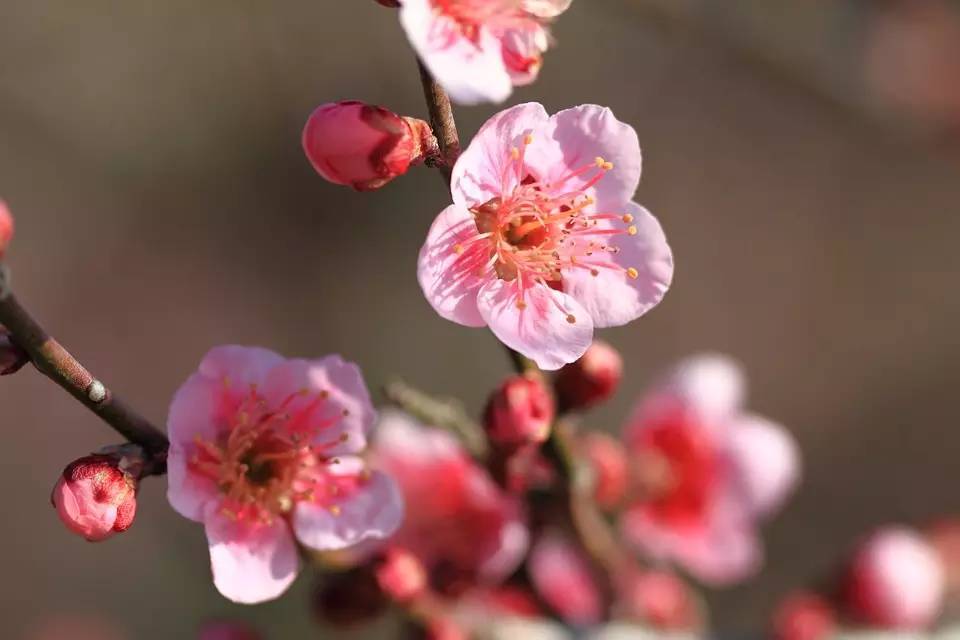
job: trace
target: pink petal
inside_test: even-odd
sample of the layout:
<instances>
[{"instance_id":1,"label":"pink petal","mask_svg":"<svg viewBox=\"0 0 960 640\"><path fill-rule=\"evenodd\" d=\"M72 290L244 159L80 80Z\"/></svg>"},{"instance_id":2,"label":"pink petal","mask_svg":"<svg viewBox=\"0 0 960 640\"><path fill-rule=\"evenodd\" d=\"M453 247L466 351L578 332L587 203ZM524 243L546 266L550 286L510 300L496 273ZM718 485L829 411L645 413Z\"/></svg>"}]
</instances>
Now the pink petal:
<instances>
[{"instance_id":1,"label":"pink petal","mask_svg":"<svg viewBox=\"0 0 960 640\"><path fill-rule=\"evenodd\" d=\"M243 388L262 383L268 371L284 360L281 356L270 350L263 348L232 345L214 347L205 355L199 367L199 373L211 379L222 382L225 378L230 380L231 385Z\"/></svg>"},{"instance_id":2,"label":"pink petal","mask_svg":"<svg viewBox=\"0 0 960 640\"><path fill-rule=\"evenodd\" d=\"M338 509L336 513L329 506L310 502L299 502L294 509L293 527L297 537L302 544L317 550L336 550L348 548L368 540L383 540L391 536L402 522L404 509L403 498L396 484L391 477L381 472L372 472L365 485L336 503ZM345 475L362 473L364 466L363 461L357 458L342 458L339 464L330 467L331 471Z\"/></svg>"},{"instance_id":3,"label":"pink petal","mask_svg":"<svg viewBox=\"0 0 960 640\"><path fill-rule=\"evenodd\" d=\"M636 203L630 202L621 210L634 216L632 223L638 230L633 236L627 234L611 237L610 244L619 248L621 253L613 255L613 261L623 269L598 268L596 277L587 269L571 268L563 271L564 291L577 300L591 316L596 327L620 326L640 317L660 302L671 284L673 273L673 260L672 253L662 229L655 217ZM632 267L637 270L638 278L631 278L625 270Z\"/></svg>"},{"instance_id":4,"label":"pink petal","mask_svg":"<svg viewBox=\"0 0 960 640\"><path fill-rule=\"evenodd\" d=\"M511 177L510 185L504 185L505 166L511 162L511 148L522 145L524 134L539 131L547 125L549 118L542 105L534 102L515 106L500 112L489 119L481 128L458 160L453 171L451 185L454 202L465 209L481 205L513 188L515 177ZM515 176L515 171L510 171L509 176ZM531 151L537 145L531 145Z\"/></svg>"},{"instance_id":5,"label":"pink petal","mask_svg":"<svg viewBox=\"0 0 960 640\"><path fill-rule=\"evenodd\" d=\"M570 7L572 0L522 0L523 9L541 18L549 19L557 17L564 12Z\"/></svg>"},{"instance_id":6,"label":"pink petal","mask_svg":"<svg viewBox=\"0 0 960 640\"><path fill-rule=\"evenodd\" d=\"M479 571L485 580L498 583L508 577L521 563L527 552L529 545L529 531L526 525L521 504L511 497L504 497L503 506L506 513L506 519L500 530L498 544L494 547L492 553L480 564Z\"/></svg>"},{"instance_id":7,"label":"pink petal","mask_svg":"<svg viewBox=\"0 0 960 640\"><path fill-rule=\"evenodd\" d=\"M745 394L745 379L740 365L731 358L720 354L705 353L689 357L681 361L654 388L643 401L641 411L655 410L659 406L670 405L678 402L686 409L693 412L706 428L716 430L725 428L728 421L734 418L742 405Z\"/></svg>"},{"instance_id":8,"label":"pink petal","mask_svg":"<svg viewBox=\"0 0 960 640\"><path fill-rule=\"evenodd\" d=\"M167 430L171 443L185 445L193 442L197 436L210 440L214 439L218 430L218 419L224 388L223 382L199 373L193 373L175 393L168 413Z\"/></svg>"},{"instance_id":9,"label":"pink petal","mask_svg":"<svg viewBox=\"0 0 960 640\"><path fill-rule=\"evenodd\" d=\"M399 411L387 409L381 412L376 431L376 455L378 461L383 461L389 468L393 462L406 463L418 461L459 460L465 458L466 454L456 438L449 433L440 429L424 427L406 414Z\"/></svg>"},{"instance_id":10,"label":"pink petal","mask_svg":"<svg viewBox=\"0 0 960 640\"><path fill-rule=\"evenodd\" d=\"M589 564L580 551L567 539L559 534L547 533L536 542L530 555L529 564L530 577L538 594L548 604L567 622L578 626L594 624L599 621L603 613L600 593L595 581Z\"/></svg>"},{"instance_id":11,"label":"pink petal","mask_svg":"<svg viewBox=\"0 0 960 640\"><path fill-rule=\"evenodd\" d=\"M494 280L483 286L478 294L478 307L482 316L496 336L507 346L534 360L542 370L556 370L566 364L577 360L591 344L593 333L593 322L584 308L569 295L538 284L530 286L523 292L522 304L519 298L519 288L516 283L502 280Z\"/></svg>"},{"instance_id":12,"label":"pink petal","mask_svg":"<svg viewBox=\"0 0 960 640\"><path fill-rule=\"evenodd\" d=\"M738 418L729 428L727 434L727 452L732 465L733 479L755 517L766 517L781 506L797 484L801 476L799 451L795 441L789 432L781 426L758 416L749 415Z\"/></svg>"},{"instance_id":13,"label":"pink petal","mask_svg":"<svg viewBox=\"0 0 960 640\"><path fill-rule=\"evenodd\" d=\"M418 281L428 301L441 317L466 326L477 327L484 326L485 322L478 312L476 301L477 293L486 279L477 275L477 262L490 252L481 252L481 246L467 243L479 234L473 216L465 209L456 205L451 205L441 212L431 227L418 259ZM486 242L480 241L484 248L489 246Z\"/></svg>"},{"instance_id":14,"label":"pink petal","mask_svg":"<svg viewBox=\"0 0 960 640\"><path fill-rule=\"evenodd\" d=\"M504 66L499 42L486 27L480 27L476 43L464 37L457 26L448 18L436 14L432 0L404 0L400 10L400 20L412 45L431 73L454 101L464 104L476 104L482 102L502 102L509 96L512 90L510 79Z\"/></svg>"},{"instance_id":15,"label":"pink petal","mask_svg":"<svg viewBox=\"0 0 960 640\"><path fill-rule=\"evenodd\" d=\"M314 443L328 445L324 452L334 455L356 453L366 448L366 440L376 417L363 376L358 366L334 354L317 360L293 359L284 361L269 371L262 387L263 395L275 408L286 402L284 411L294 417L299 413L304 421L302 428L319 427ZM317 394L325 393L326 397L317 404ZM337 443L342 437L343 443Z\"/></svg>"},{"instance_id":16,"label":"pink petal","mask_svg":"<svg viewBox=\"0 0 960 640\"><path fill-rule=\"evenodd\" d=\"M172 442L168 453L167 464L167 498L173 508L184 517L196 521L203 521L206 505L219 497L219 491L215 483L209 478L191 472L188 467L188 454L182 445L176 442Z\"/></svg>"},{"instance_id":17,"label":"pink petal","mask_svg":"<svg viewBox=\"0 0 960 640\"><path fill-rule=\"evenodd\" d=\"M299 568L299 561L293 538L285 521L276 517L271 524L237 522L224 517L216 511L217 507L212 505L208 509L206 520L206 530L209 546L212 571L215 585L222 595L236 603L253 604L277 598L287 589L294 580Z\"/></svg>"},{"instance_id":18,"label":"pink petal","mask_svg":"<svg viewBox=\"0 0 960 640\"><path fill-rule=\"evenodd\" d=\"M537 79L542 63L541 59L543 54L549 46L549 31L540 24L532 27L523 29L510 29L501 36L501 44L507 70L514 86L523 86L531 84Z\"/></svg>"},{"instance_id":19,"label":"pink petal","mask_svg":"<svg viewBox=\"0 0 960 640\"><path fill-rule=\"evenodd\" d=\"M538 176L543 180L555 181L569 170L592 164L598 156L611 163L613 167L588 193L592 192L599 211L615 211L631 201L639 183L642 164L641 152L637 135L633 127L618 120L609 108L592 105L583 105L559 112L552 116L542 134L554 144L554 160L546 174ZM586 173L579 177L563 181L563 191L572 191L585 183L592 174ZM546 164L535 140L529 151L532 162L542 166Z\"/></svg>"}]
</instances>

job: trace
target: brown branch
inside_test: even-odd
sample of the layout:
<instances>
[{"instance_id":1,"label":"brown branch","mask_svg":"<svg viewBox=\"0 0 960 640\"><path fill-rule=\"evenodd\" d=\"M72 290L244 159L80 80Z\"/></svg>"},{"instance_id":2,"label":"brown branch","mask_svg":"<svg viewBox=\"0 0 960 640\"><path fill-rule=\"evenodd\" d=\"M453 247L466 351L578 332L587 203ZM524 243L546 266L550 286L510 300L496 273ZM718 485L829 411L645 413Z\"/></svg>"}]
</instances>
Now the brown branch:
<instances>
[{"instance_id":1,"label":"brown branch","mask_svg":"<svg viewBox=\"0 0 960 640\"><path fill-rule=\"evenodd\" d=\"M438 169L449 187L453 167L460 153L460 142L449 96L435 80L423 63L418 58L418 64L421 81L429 114L430 123L440 148L440 159L427 162Z\"/></svg>"},{"instance_id":2,"label":"brown branch","mask_svg":"<svg viewBox=\"0 0 960 640\"><path fill-rule=\"evenodd\" d=\"M143 475L159 474L165 472L168 441L165 434L114 394L102 382L97 379L57 341L47 333L20 303L7 286L7 277L0 274L0 323L6 327L15 342L27 352L37 369L73 396L128 440L143 447L149 459Z\"/></svg>"}]
</instances>

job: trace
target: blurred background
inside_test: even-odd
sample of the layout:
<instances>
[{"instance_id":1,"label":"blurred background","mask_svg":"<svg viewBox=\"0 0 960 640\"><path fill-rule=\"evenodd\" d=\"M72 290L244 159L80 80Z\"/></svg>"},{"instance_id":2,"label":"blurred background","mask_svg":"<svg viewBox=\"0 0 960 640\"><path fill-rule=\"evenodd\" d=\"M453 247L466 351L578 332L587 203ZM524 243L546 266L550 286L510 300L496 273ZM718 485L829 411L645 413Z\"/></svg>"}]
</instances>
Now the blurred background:
<instances>
[{"instance_id":1,"label":"blurred background","mask_svg":"<svg viewBox=\"0 0 960 640\"><path fill-rule=\"evenodd\" d=\"M718 626L732 630L758 628L782 594L829 571L861 532L888 521L919 522L960 507L957 495L960 268L960 6L943 1L577 0L553 30L559 44L548 55L540 81L511 99L542 101L550 111L588 101L607 105L639 131L646 170L637 199L659 215L676 254L676 283L662 305L638 323L603 333L627 358L627 379L614 402L589 416L590 425L617 431L634 398L656 371L677 358L704 349L726 351L744 362L751 376L751 406L792 428L806 455L806 482L785 513L767 528L768 566L759 580L709 597ZM352 97L424 118L415 64L394 13L368 1L135 0L127 2L36 0L4 3L0 16L0 190L18 221L11 263L19 296L53 334L120 394L161 425L173 393L211 345L233 342L268 346L292 356L339 353L362 364L372 388L397 374L422 388L461 397L475 410L509 366L491 335L443 321L425 303L415 280L416 253L434 216L449 199L434 172L420 169L373 194L359 195L320 180L302 155L298 136L308 114L319 103ZM91 545L66 532L49 506L49 491L66 463L119 437L32 370L0 382L5 452L0 479L8 505L0 538L5 579L0 585L3 636L26 640L187 638L202 621L222 616L249 618L273 638L319 637L305 605L311 580L305 573L285 599L255 608L236 607L219 596L210 581L203 531L168 508L163 478L144 482L135 527L106 544ZM495 109L488 106L458 110L462 137L468 138Z\"/></svg>"}]
</instances>

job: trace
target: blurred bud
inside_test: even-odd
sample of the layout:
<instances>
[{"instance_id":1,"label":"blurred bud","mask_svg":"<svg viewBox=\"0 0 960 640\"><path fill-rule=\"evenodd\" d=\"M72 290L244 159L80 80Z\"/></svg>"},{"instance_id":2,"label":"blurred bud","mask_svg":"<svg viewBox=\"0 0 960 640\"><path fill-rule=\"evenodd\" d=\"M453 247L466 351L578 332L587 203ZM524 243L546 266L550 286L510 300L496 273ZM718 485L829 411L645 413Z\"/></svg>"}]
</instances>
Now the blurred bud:
<instances>
[{"instance_id":1,"label":"blurred bud","mask_svg":"<svg viewBox=\"0 0 960 640\"><path fill-rule=\"evenodd\" d=\"M30 358L26 351L14 342L9 332L0 325L0 375L7 375L15 373L30 361Z\"/></svg>"},{"instance_id":2,"label":"blurred bud","mask_svg":"<svg viewBox=\"0 0 960 640\"><path fill-rule=\"evenodd\" d=\"M594 476L594 493L595 499L599 506L605 509L614 509L622 500L626 492L629 478L628 464L626 451L618 440L606 434L593 432L586 435L583 439L582 444L585 455L591 466Z\"/></svg>"},{"instance_id":3,"label":"blurred bud","mask_svg":"<svg viewBox=\"0 0 960 640\"><path fill-rule=\"evenodd\" d=\"M469 636L465 630L452 619L445 617L435 617L427 622L425 627L421 636L424 640L468 640Z\"/></svg>"},{"instance_id":4,"label":"blurred bud","mask_svg":"<svg viewBox=\"0 0 960 640\"><path fill-rule=\"evenodd\" d=\"M584 409L602 402L610 398L616 390L622 378L623 364L620 354L610 345L601 341L595 341L579 360L562 368L557 375L555 386L557 390L559 404L565 410L575 410Z\"/></svg>"},{"instance_id":5,"label":"blurred bud","mask_svg":"<svg viewBox=\"0 0 960 640\"><path fill-rule=\"evenodd\" d=\"M377 579L369 567L359 567L340 573L327 575L315 590L313 597L313 611L318 620L335 625L344 626L365 623L376 617L386 609L388 602L378 583Z\"/></svg>"},{"instance_id":6,"label":"blurred bud","mask_svg":"<svg viewBox=\"0 0 960 640\"><path fill-rule=\"evenodd\" d=\"M302 144L308 158L318 173L332 183L351 187L359 191L376 190L406 172L411 164L423 161L428 149L436 144L428 124L420 120L400 116L383 108L354 101L323 104L310 115L303 132Z\"/></svg>"},{"instance_id":7,"label":"blurred bud","mask_svg":"<svg viewBox=\"0 0 960 640\"><path fill-rule=\"evenodd\" d=\"M854 617L869 625L881 628L904 630L923 629L932 624L939 613L942 603L945 579L942 564L936 552L920 535L909 529L900 527L888 527L875 532L859 546L855 553L844 581L845 603Z\"/></svg>"},{"instance_id":8,"label":"blurred bud","mask_svg":"<svg viewBox=\"0 0 960 640\"><path fill-rule=\"evenodd\" d=\"M527 569L532 583L541 600L551 607L563 621L576 626L596 624L603 616L604 608L601 593L589 562L577 546L564 535L548 531L535 543L528 559Z\"/></svg>"},{"instance_id":9,"label":"blurred bud","mask_svg":"<svg viewBox=\"0 0 960 640\"><path fill-rule=\"evenodd\" d=\"M79 459L67 466L53 489L51 500L64 524L72 531L92 542L101 541L126 530L132 525L136 510L136 497L137 481L132 475L121 469L119 457L111 455L94 454Z\"/></svg>"},{"instance_id":10,"label":"blurred bud","mask_svg":"<svg viewBox=\"0 0 960 640\"><path fill-rule=\"evenodd\" d=\"M398 602L409 602L424 592L427 580L425 568L417 557L408 551L398 547L393 547L387 551L383 558L377 564L375 571L376 578L380 587L389 597Z\"/></svg>"},{"instance_id":11,"label":"blurred bud","mask_svg":"<svg viewBox=\"0 0 960 640\"><path fill-rule=\"evenodd\" d=\"M550 427L555 415L553 399L539 376L513 376L504 381L491 396L485 409L484 420L486 431L494 447L507 450L521 448L526 445L543 443L549 436Z\"/></svg>"},{"instance_id":12,"label":"blurred bud","mask_svg":"<svg viewBox=\"0 0 960 640\"><path fill-rule=\"evenodd\" d=\"M14 220L12 215L4 202L0 199L0 260L2 260L14 236Z\"/></svg>"},{"instance_id":13,"label":"blurred bud","mask_svg":"<svg viewBox=\"0 0 960 640\"><path fill-rule=\"evenodd\" d=\"M262 635L244 623L233 621L220 621L204 624L201 629L198 636L198 640L262 640Z\"/></svg>"},{"instance_id":14,"label":"blurred bud","mask_svg":"<svg viewBox=\"0 0 960 640\"><path fill-rule=\"evenodd\" d=\"M654 627L664 630L689 630L695 628L699 622L698 606L686 584L674 574L664 571L650 571L631 575L620 588L620 599L632 616Z\"/></svg>"},{"instance_id":15,"label":"blurred bud","mask_svg":"<svg viewBox=\"0 0 960 640\"><path fill-rule=\"evenodd\" d=\"M401 6L399 0L375 0L380 4L386 7L393 8L397 8Z\"/></svg>"},{"instance_id":16,"label":"blurred bud","mask_svg":"<svg viewBox=\"0 0 960 640\"><path fill-rule=\"evenodd\" d=\"M798 592L789 596L778 605L773 617L771 633L773 640L825 640L834 636L837 626L835 613L829 603L819 595L807 592Z\"/></svg>"}]
</instances>

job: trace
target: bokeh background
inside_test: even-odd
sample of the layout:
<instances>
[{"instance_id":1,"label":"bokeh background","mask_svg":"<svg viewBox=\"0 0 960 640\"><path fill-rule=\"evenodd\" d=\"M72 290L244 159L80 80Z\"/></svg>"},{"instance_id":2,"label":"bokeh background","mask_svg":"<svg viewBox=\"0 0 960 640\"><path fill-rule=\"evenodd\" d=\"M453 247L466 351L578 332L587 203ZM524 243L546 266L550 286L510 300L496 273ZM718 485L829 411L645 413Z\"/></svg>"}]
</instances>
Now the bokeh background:
<instances>
[{"instance_id":1,"label":"bokeh background","mask_svg":"<svg viewBox=\"0 0 960 640\"><path fill-rule=\"evenodd\" d=\"M919 521L959 508L957 384L960 379L960 251L960 36L958 5L942 1L578 0L554 28L558 42L537 85L517 92L511 101L540 100L551 110L586 102L605 104L637 128L646 159L639 199L660 217L676 254L676 284L661 306L639 322L601 334L625 352L628 376L616 400L587 418L596 427L617 430L638 390L673 359L704 349L732 353L749 369L752 407L790 426L805 450L806 482L786 512L767 529L768 566L757 581L709 596L716 622L730 631L758 628L784 591L827 573L861 531L891 520ZM210 0L30 1L0 7L0 193L17 216L18 233L10 261L21 300L94 372L161 425L169 399L209 346L230 342L266 345L291 355L341 354L362 364L373 388L396 374L425 389L462 397L475 410L508 365L488 332L458 327L434 315L414 280L416 252L447 195L434 172L421 169L374 194L359 195L320 181L302 155L298 135L308 113L319 103L352 97L423 117L415 63L393 13L368 0ZM320 637L307 612L308 574L281 601L254 608L236 607L218 596L209 579L203 531L168 508L163 478L144 482L136 526L107 544L88 545L61 528L47 498L58 473L71 459L117 440L116 434L33 371L0 380L3 434L0 617L4 637L30 640L103 639L189 638L200 622L223 615L253 620L272 638ZM494 111L488 106L457 111L466 138Z\"/></svg>"}]
</instances>

